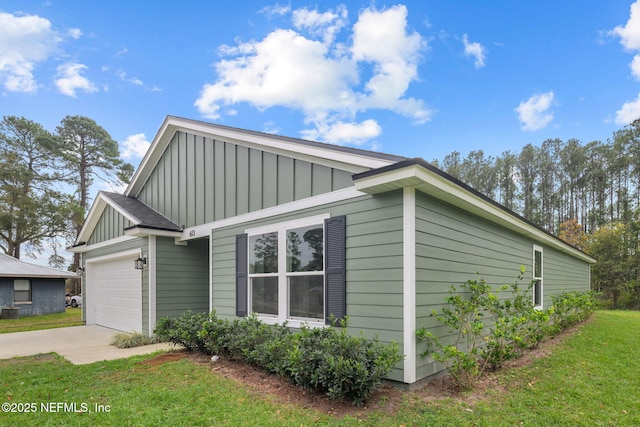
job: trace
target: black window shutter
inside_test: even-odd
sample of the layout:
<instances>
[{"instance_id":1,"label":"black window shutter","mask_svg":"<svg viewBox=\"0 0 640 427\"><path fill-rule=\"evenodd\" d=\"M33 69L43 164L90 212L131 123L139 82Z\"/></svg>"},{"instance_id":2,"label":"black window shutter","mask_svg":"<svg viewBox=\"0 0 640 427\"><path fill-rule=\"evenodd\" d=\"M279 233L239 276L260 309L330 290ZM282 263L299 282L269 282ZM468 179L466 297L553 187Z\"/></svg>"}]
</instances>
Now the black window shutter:
<instances>
[{"instance_id":1,"label":"black window shutter","mask_svg":"<svg viewBox=\"0 0 640 427\"><path fill-rule=\"evenodd\" d=\"M240 317L244 317L247 315L248 293L248 242L248 238L247 234L240 234L236 236L236 315Z\"/></svg>"},{"instance_id":2,"label":"black window shutter","mask_svg":"<svg viewBox=\"0 0 640 427\"><path fill-rule=\"evenodd\" d=\"M346 314L346 228L346 216L339 216L325 219L325 273L326 295L325 306L326 304L326 324L330 324L331 313L338 320L342 319Z\"/></svg>"}]
</instances>

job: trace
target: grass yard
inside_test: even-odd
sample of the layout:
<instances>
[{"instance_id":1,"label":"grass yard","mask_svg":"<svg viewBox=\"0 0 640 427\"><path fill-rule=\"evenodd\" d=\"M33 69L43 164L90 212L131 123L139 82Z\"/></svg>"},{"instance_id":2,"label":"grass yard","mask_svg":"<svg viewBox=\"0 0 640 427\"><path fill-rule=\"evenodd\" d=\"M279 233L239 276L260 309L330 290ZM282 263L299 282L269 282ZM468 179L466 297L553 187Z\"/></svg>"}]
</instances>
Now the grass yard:
<instances>
[{"instance_id":1,"label":"grass yard","mask_svg":"<svg viewBox=\"0 0 640 427\"><path fill-rule=\"evenodd\" d=\"M67 307L65 313L58 313L35 316L31 316L21 317L17 319L0 319L0 334L5 333L18 332L65 327L83 325L84 323L81 319L81 308L75 308Z\"/></svg>"},{"instance_id":2,"label":"grass yard","mask_svg":"<svg viewBox=\"0 0 640 427\"><path fill-rule=\"evenodd\" d=\"M386 399L378 399L379 403L340 418L289 403L272 395L260 393L253 388L223 377L212 370L211 365L185 358L160 364L149 363L155 356L138 356L130 359L75 366L54 355L45 355L0 361L0 402L13 404L13 409L36 408L32 413L0 413L0 425L41 426L73 425L102 426L138 425L295 426L327 425L348 426L362 425L399 426L441 425L526 426L556 425L561 426L640 426L640 357L640 312L601 311L595 314L593 320L579 327L571 336L547 348L548 355L522 367L507 369L486 379L484 390L435 399L429 390L404 394L392 409L380 409ZM82 409L83 403L90 412L78 413L65 411L57 402ZM42 404L51 406L52 401L60 413L43 412ZM255 382L265 380L262 374Z\"/></svg>"}]
</instances>

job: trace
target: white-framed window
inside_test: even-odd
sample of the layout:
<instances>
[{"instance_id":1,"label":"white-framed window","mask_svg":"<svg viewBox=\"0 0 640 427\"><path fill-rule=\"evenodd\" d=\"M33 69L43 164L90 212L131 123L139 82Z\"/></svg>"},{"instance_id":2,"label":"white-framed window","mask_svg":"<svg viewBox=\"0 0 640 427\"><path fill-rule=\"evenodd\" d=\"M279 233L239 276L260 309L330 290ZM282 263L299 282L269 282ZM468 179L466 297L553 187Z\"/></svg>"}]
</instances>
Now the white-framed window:
<instances>
[{"instance_id":1,"label":"white-framed window","mask_svg":"<svg viewBox=\"0 0 640 427\"><path fill-rule=\"evenodd\" d=\"M288 322L293 325L300 323L325 324L325 282L324 259L325 236L324 221L329 215L324 215L246 230L248 241L248 312L257 314L267 322Z\"/></svg>"},{"instance_id":2,"label":"white-framed window","mask_svg":"<svg viewBox=\"0 0 640 427\"><path fill-rule=\"evenodd\" d=\"M19 303L31 302L32 300L31 288L31 284L30 280L26 279L14 279L14 302Z\"/></svg>"},{"instance_id":3,"label":"white-framed window","mask_svg":"<svg viewBox=\"0 0 640 427\"><path fill-rule=\"evenodd\" d=\"M533 247L533 296L532 294L534 308L541 309L543 308L543 269L544 265L543 260L543 251L542 247L535 245Z\"/></svg>"}]
</instances>

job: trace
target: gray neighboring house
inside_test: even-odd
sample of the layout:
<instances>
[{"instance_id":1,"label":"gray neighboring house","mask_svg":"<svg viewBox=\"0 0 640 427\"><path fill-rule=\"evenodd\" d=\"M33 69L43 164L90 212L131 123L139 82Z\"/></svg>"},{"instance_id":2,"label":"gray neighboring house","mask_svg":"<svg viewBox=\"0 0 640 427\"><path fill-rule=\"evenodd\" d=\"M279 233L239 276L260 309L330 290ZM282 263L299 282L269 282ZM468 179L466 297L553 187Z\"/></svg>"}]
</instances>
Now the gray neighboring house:
<instances>
[{"instance_id":1,"label":"gray neighboring house","mask_svg":"<svg viewBox=\"0 0 640 427\"><path fill-rule=\"evenodd\" d=\"M78 277L75 273L67 272L50 268L27 263L5 254L0 254L0 308L19 307L19 316L26 316L65 312L65 282L67 278Z\"/></svg>"},{"instance_id":2,"label":"gray neighboring house","mask_svg":"<svg viewBox=\"0 0 640 427\"><path fill-rule=\"evenodd\" d=\"M430 358L419 357L425 346L415 340L415 330L423 326L439 334L445 333L429 313L441 307L451 285L481 276L494 286L514 282L522 264L527 268L527 281L536 281L530 295L537 308L549 307L554 293L589 290L591 258L419 158L415 159L261 133L169 116L164 122L123 195L99 192L72 251L82 253L84 313L86 322L123 330L153 333L158 318L194 311L215 311L219 317L231 319L255 313L265 322L325 327L330 316L349 316L349 330L399 344L406 358L393 369L388 379L410 385L441 372L444 367Z\"/></svg>"}]
</instances>

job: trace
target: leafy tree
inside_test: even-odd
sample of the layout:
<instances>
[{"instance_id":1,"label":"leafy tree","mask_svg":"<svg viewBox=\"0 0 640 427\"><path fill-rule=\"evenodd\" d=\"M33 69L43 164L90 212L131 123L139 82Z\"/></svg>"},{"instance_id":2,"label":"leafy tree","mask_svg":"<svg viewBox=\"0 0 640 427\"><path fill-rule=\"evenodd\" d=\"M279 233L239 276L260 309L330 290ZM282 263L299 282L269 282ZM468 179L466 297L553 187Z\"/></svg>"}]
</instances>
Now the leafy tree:
<instances>
[{"instance_id":1,"label":"leafy tree","mask_svg":"<svg viewBox=\"0 0 640 427\"><path fill-rule=\"evenodd\" d=\"M567 243L581 250L585 249L587 242L587 236L584 230L582 225L578 223L577 219L572 219L564 222L560 224L558 237Z\"/></svg>"},{"instance_id":2,"label":"leafy tree","mask_svg":"<svg viewBox=\"0 0 640 427\"><path fill-rule=\"evenodd\" d=\"M597 229L590 237L586 250L599 261L592 268L592 283L595 290L602 293L611 308L640 308L640 223L639 214L636 210L633 220L627 223L618 221L610 223Z\"/></svg>"},{"instance_id":3,"label":"leafy tree","mask_svg":"<svg viewBox=\"0 0 640 427\"><path fill-rule=\"evenodd\" d=\"M68 228L72 202L70 197L54 189L61 177L59 169L59 153L55 138L40 125L24 118L6 116L0 123L0 248L6 253L17 258L21 258L23 245L27 244L32 250L40 251L45 240L61 236Z\"/></svg>"},{"instance_id":4,"label":"leafy tree","mask_svg":"<svg viewBox=\"0 0 640 427\"><path fill-rule=\"evenodd\" d=\"M121 160L117 142L113 140L107 131L90 118L79 116L66 116L56 129L67 168L69 172L68 180L76 188L75 195L79 208L73 215L76 234L81 230L86 212L90 204L89 190L96 177L107 182L128 182L134 168ZM74 267L79 266L79 254L74 254Z\"/></svg>"}]
</instances>

